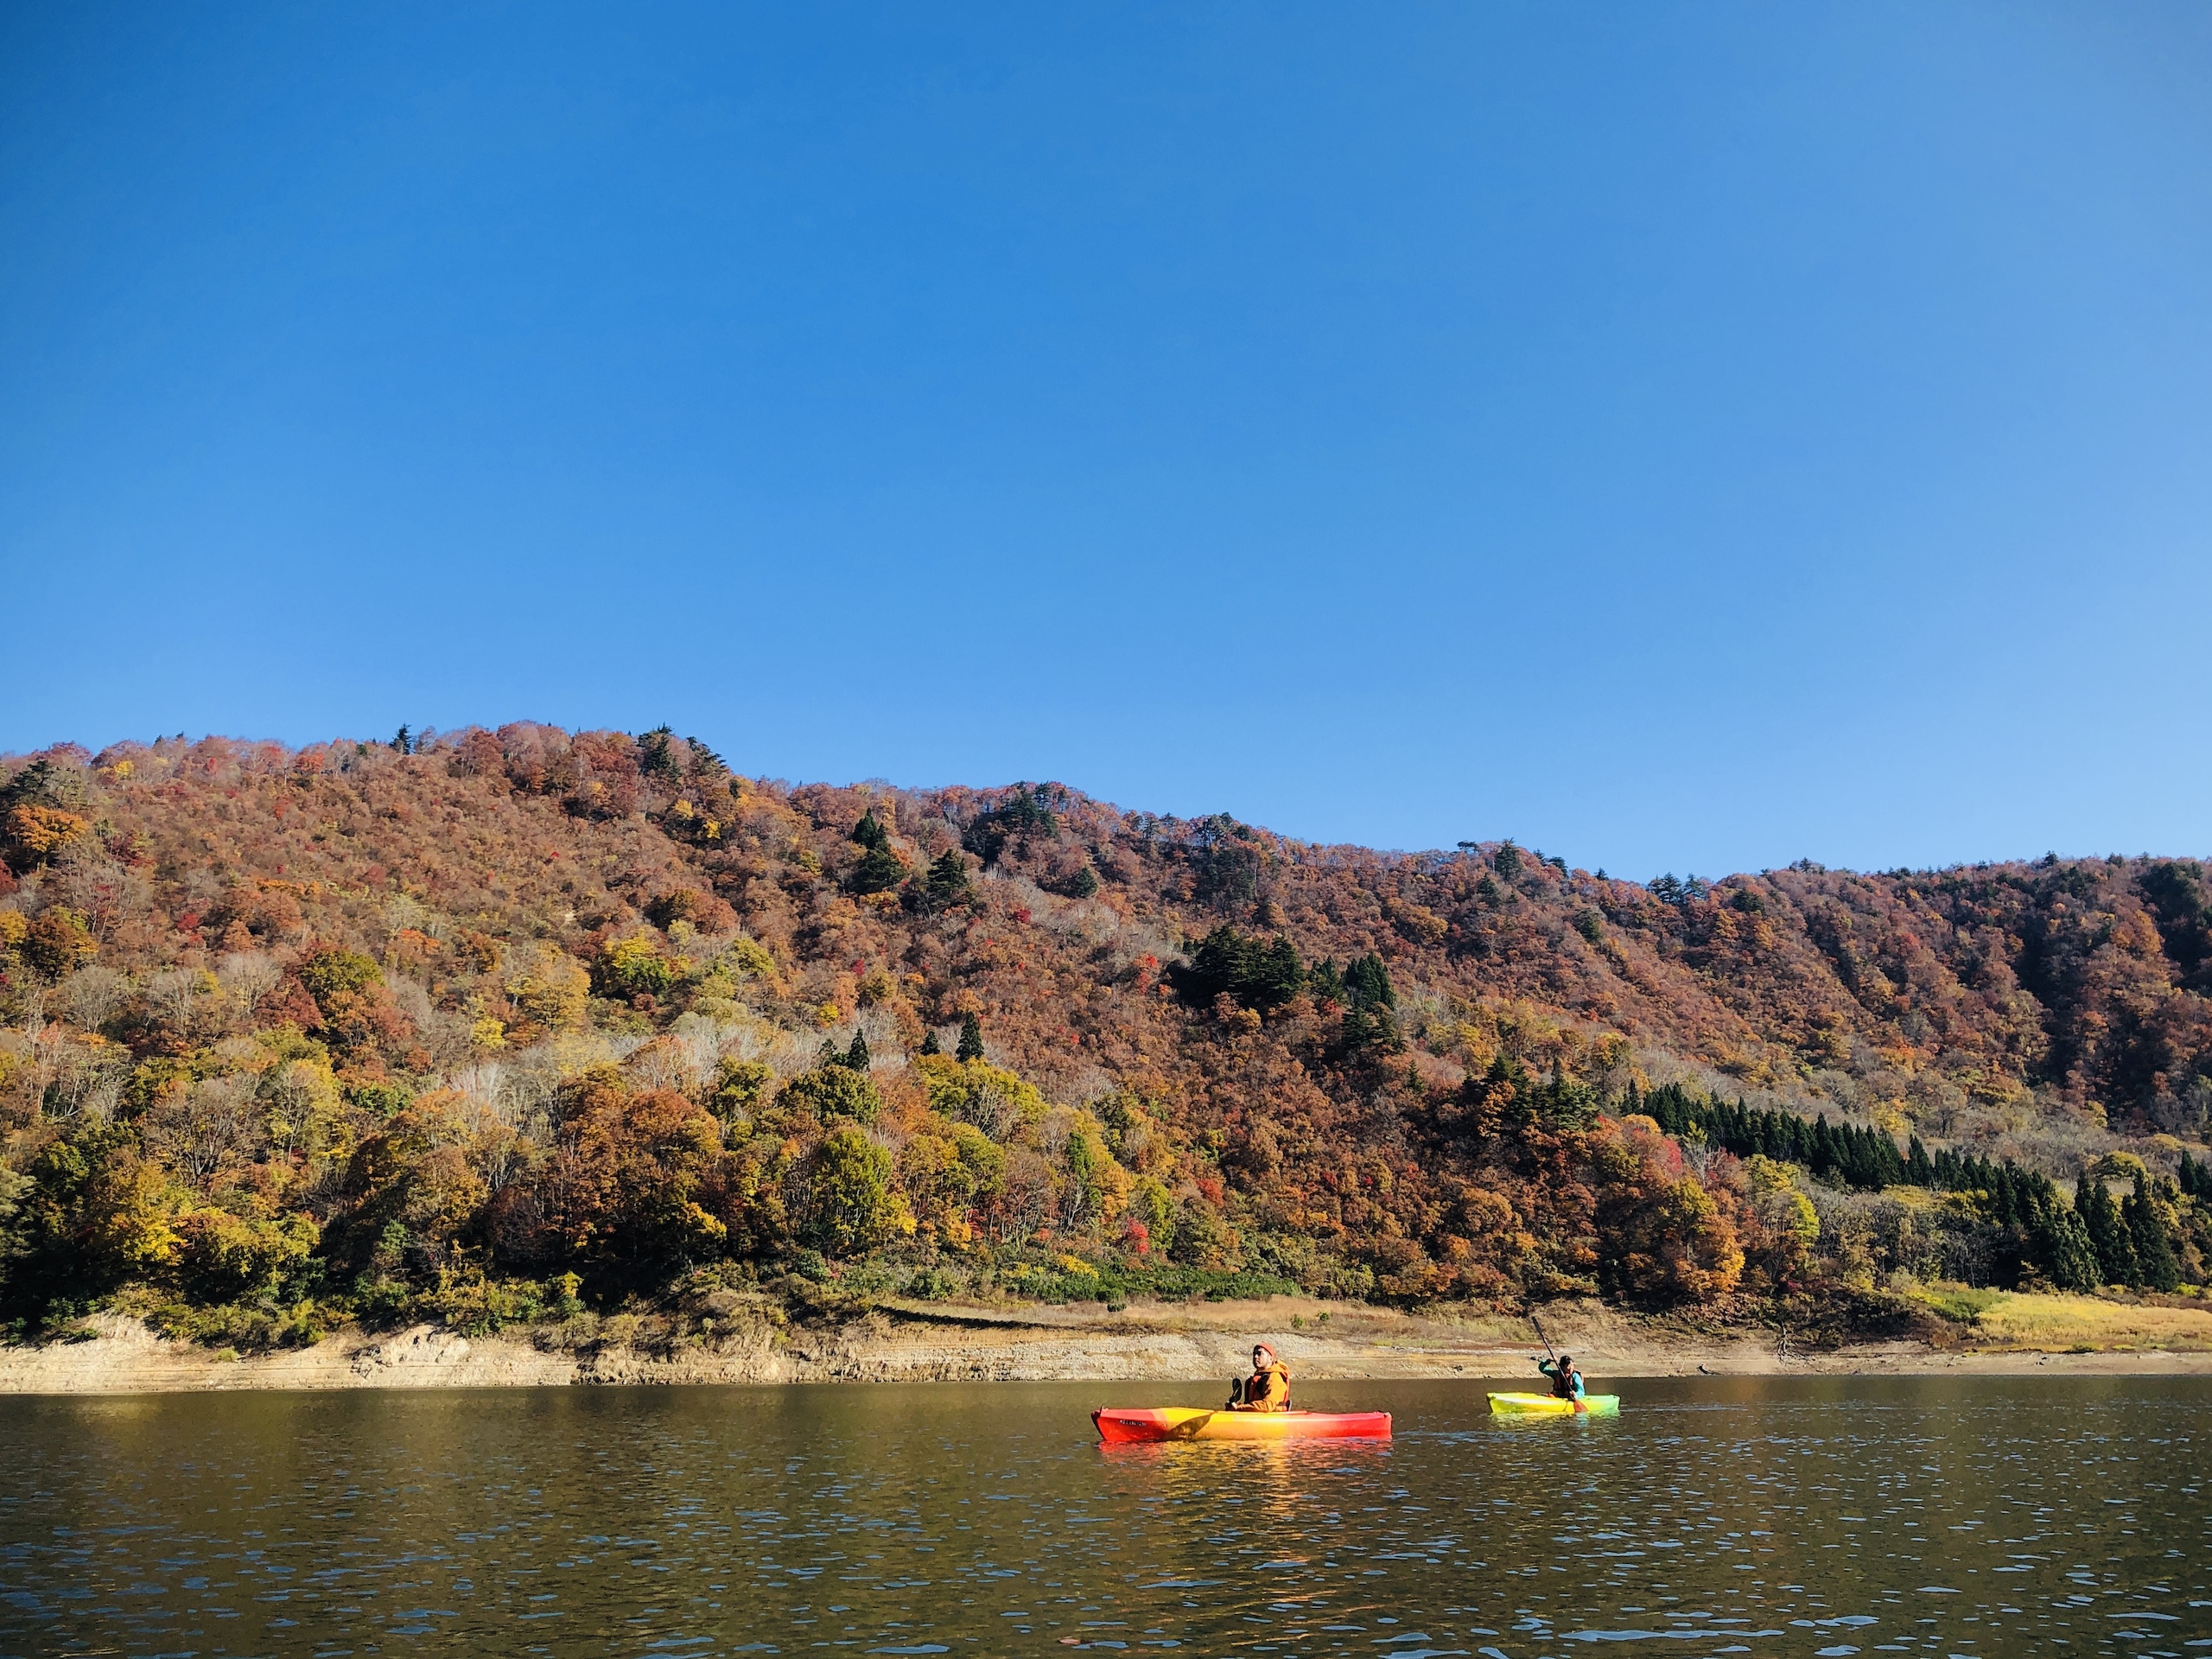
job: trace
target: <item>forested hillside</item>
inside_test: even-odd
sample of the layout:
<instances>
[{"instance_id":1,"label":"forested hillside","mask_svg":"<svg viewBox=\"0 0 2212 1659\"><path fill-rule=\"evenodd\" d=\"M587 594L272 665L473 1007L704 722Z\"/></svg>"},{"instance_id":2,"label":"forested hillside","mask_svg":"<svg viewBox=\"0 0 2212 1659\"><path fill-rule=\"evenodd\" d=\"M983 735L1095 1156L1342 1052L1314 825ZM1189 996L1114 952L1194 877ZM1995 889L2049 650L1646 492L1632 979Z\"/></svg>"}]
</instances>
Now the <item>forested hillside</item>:
<instances>
[{"instance_id":1,"label":"forested hillside","mask_svg":"<svg viewBox=\"0 0 2212 1659\"><path fill-rule=\"evenodd\" d=\"M1620 881L1500 841L1417 855L1297 843L1224 816L1192 821L1121 810L1055 785L912 791L754 780L681 737L515 726L385 743L153 742L0 760L0 1320L33 1332L111 1305L216 1342L302 1341L346 1319L577 1324L715 1288L1059 1297L1306 1291L1416 1304L1592 1294L1724 1314L1872 1306L1938 1281L2174 1288L2202 1281L2212 1242L2202 1140L2212 1116L2212 898L2195 860L2119 857L1862 875L1802 866L1714 880Z\"/></svg>"}]
</instances>

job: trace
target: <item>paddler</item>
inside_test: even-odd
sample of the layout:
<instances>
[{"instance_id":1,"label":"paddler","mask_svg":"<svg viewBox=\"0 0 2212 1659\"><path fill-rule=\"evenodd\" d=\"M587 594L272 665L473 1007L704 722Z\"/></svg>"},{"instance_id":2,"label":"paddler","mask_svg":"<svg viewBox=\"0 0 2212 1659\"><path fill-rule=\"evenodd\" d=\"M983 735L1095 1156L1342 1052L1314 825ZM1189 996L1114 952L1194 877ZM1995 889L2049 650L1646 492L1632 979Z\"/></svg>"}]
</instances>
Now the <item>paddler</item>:
<instances>
[{"instance_id":1,"label":"paddler","mask_svg":"<svg viewBox=\"0 0 2212 1659\"><path fill-rule=\"evenodd\" d=\"M1538 1369L1550 1379L1552 1395L1581 1404L1585 1399L1585 1380L1570 1355L1560 1356L1555 1363L1548 1359L1536 1360Z\"/></svg>"},{"instance_id":2,"label":"paddler","mask_svg":"<svg viewBox=\"0 0 2212 1659\"><path fill-rule=\"evenodd\" d=\"M1289 1410L1290 1381L1288 1370L1280 1363L1271 1346L1263 1342L1255 1344L1252 1351L1253 1375L1248 1379L1232 1379L1231 1395L1226 1408L1236 1411L1281 1412Z\"/></svg>"}]
</instances>

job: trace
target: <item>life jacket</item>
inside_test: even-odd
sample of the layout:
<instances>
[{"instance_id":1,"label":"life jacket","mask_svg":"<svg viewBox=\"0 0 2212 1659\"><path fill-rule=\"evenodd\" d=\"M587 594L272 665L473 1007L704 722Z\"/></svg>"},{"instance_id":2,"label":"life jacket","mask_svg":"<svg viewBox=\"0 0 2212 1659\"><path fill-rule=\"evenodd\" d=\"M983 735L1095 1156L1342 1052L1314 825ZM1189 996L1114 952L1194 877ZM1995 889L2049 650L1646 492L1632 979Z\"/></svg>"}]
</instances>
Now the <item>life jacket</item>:
<instances>
[{"instance_id":1,"label":"life jacket","mask_svg":"<svg viewBox=\"0 0 2212 1659\"><path fill-rule=\"evenodd\" d=\"M1282 1411L1289 1409L1290 1394L1290 1373L1279 1361L1257 1370L1242 1386L1242 1402L1245 1408L1258 1411Z\"/></svg>"}]
</instances>

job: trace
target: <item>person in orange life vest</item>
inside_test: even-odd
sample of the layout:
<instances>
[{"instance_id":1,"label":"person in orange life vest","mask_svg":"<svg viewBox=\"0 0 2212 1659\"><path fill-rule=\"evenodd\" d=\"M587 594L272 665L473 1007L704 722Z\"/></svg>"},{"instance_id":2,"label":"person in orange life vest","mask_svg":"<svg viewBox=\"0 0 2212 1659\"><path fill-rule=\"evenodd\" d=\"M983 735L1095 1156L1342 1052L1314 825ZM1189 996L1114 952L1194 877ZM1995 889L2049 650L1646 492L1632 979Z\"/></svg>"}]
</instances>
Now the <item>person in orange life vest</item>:
<instances>
[{"instance_id":1,"label":"person in orange life vest","mask_svg":"<svg viewBox=\"0 0 2212 1659\"><path fill-rule=\"evenodd\" d=\"M1575 1366L1571 1355L1560 1357L1555 1364L1541 1360L1537 1362L1538 1369L1551 1379L1553 1396L1569 1400L1580 1404L1585 1400L1585 1386L1583 1375Z\"/></svg>"},{"instance_id":2,"label":"person in orange life vest","mask_svg":"<svg viewBox=\"0 0 2212 1659\"><path fill-rule=\"evenodd\" d=\"M1256 1344L1252 1352L1253 1375L1248 1379L1233 1379L1228 1409L1262 1412L1280 1412L1290 1409L1290 1377L1287 1369L1281 1364L1269 1344Z\"/></svg>"}]
</instances>

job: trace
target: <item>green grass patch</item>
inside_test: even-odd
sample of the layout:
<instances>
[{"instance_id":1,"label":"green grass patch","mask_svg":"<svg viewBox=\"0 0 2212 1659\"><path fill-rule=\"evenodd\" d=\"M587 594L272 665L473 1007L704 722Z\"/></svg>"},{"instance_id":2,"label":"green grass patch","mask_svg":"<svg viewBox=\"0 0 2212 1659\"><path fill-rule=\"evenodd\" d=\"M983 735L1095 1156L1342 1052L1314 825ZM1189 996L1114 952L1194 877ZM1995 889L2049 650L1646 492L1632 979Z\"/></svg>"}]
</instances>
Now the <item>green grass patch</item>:
<instances>
[{"instance_id":1,"label":"green grass patch","mask_svg":"<svg viewBox=\"0 0 2212 1659\"><path fill-rule=\"evenodd\" d=\"M1941 1317L1955 1323L1971 1325L1979 1323L1982 1315L2003 1299L2005 1293L1987 1288L1923 1288L1917 1294L1918 1299Z\"/></svg>"}]
</instances>

